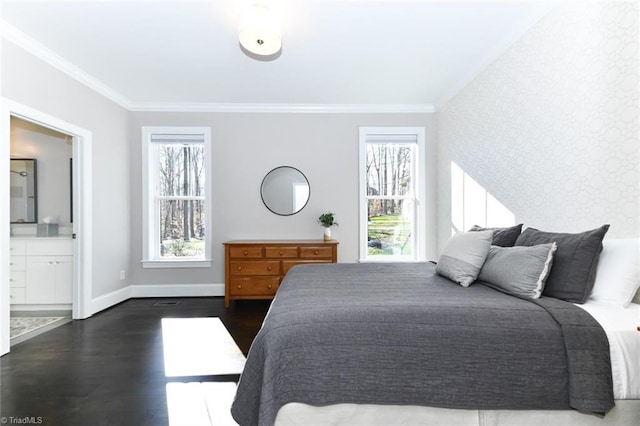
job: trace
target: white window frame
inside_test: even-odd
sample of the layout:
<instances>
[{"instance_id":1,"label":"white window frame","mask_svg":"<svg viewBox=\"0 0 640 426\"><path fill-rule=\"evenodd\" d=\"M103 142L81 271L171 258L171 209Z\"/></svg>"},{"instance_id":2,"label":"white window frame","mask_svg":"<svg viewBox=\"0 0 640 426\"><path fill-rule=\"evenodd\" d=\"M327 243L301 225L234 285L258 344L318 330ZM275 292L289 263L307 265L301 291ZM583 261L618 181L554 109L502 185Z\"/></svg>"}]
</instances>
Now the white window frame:
<instances>
[{"instance_id":1,"label":"white window frame","mask_svg":"<svg viewBox=\"0 0 640 426\"><path fill-rule=\"evenodd\" d=\"M359 221L360 229L359 262L417 262L426 260L426 162L425 127L359 127ZM368 203L366 173L367 142L381 142L389 143L401 143L405 144L409 141L416 144L415 179L415 252L413 256L396 255L368 256L368 238L367 227L368 223L367 208Z\"/></svg>"},{"instance_id":2,"label":"white window frame","mask_svg":"<svg viewBox=\"0 0 640 426\"><path fill-rule=\"evenodd\" d=\"M211 267L212 230L211 221L211 171L210 164L211 142L211 129L207 127L168 127L142 126L142 164L143 206L142 224L143 234L143 245L142 264L144 268L172 268ZM204 142L204 162L205 172L204 195L204 203L206 207L205 226L205 252L204 257L166 258L161 258L159 251L159 219L155 213L155 191L157 164L154 152L152 139L152 135L177 135L189 137L201 137Z\"/></svg>"}]
</instances>

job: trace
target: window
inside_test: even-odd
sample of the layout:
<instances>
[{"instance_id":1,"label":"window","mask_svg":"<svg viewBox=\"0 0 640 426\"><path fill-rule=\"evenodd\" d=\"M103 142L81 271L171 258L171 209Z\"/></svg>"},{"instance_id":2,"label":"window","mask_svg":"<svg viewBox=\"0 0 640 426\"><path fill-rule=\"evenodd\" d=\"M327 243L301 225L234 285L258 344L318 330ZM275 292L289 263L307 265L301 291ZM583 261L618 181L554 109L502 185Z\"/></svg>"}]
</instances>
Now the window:
<instances>
[{"instance_id":1,"label":"window","mask_svg":"<svg viewBox=\"0 0 640 426\"><path fill-rule=\"evenodd\" d=\"M210 223L209 201L210 185L209 155L210 149L210 128L190 127L142 127L143 155L143 267L175 267L177 262L182 267L210 267L211 228Z\"/></svg>"},{"instance_id":2,"label":"window","mask_svg":"<svg viewBox=\"0 0 640 426\"><path fill-rule=\"evenodd\" d=\"M425 198L425 137L424 128L372 128L360 128L360 260L365 261L416 261L425 259L425 212L422 204Z\"/></svg>"}]
</instances>

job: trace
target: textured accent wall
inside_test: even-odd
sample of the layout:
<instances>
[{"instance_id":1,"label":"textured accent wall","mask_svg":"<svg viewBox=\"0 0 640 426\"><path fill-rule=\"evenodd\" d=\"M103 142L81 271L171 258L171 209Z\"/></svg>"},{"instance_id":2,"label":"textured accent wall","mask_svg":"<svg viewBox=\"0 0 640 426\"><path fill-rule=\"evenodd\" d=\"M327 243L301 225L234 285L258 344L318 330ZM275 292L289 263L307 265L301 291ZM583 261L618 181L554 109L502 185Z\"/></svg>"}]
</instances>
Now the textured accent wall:
<instances>
[{"instance_id":1,"label":"textured accent wall","mask_svg":"<svg viewBox=\"0 0 640 426\"><path fill-rule=\"evenodd\" d=\"M610 237L640 236L640 184L638 3L633 2L563 4L541 20L438 112L438 248L450 237L454 218L465 216L456 209L483 209L470 202L463 203L455 199L456 176L451 175L452 162L514 215L516 223L551 231L577 232L610 223Z\"/></svg>"}]
</instances>

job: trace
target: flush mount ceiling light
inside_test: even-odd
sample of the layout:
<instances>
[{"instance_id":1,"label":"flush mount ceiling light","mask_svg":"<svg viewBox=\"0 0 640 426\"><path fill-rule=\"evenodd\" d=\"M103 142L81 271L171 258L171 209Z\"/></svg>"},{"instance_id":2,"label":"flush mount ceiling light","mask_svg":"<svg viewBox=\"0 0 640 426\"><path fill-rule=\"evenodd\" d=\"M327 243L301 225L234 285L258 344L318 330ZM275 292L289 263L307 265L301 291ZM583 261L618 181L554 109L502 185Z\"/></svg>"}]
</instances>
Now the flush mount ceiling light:
<instances>
[{"instance_id":1,"label":"flush mount ceiling light","mask_svg":"<svg viewBox=\"0 0 640 426\"><path fill-rule=\"evenodd\" d=\"M252 4L242 13L239 23L239 41L242 47L253 54L261 56L268 56L273 55L280 51L282 43L279 18L263 3L257 2Z\"/></svg>"}]
</instances>

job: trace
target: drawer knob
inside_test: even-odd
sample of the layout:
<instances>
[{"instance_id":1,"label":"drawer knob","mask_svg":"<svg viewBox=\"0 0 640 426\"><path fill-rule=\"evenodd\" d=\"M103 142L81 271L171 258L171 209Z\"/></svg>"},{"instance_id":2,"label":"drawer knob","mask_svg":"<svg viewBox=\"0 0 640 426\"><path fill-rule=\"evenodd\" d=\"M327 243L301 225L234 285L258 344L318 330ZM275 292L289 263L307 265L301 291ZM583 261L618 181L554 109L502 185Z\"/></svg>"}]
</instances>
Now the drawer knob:
<instances>
[{"instance_id":1,"label":"drawer knob","mask_svg":"<svg viewBox=\"0 0 640 426\"><path fill-rule=\"evenodd\" d=\"M268 286L268 289L272 289L272 285L270 283Z\"/></svg>"},{"instance_id":2,"label":"drawer knob","mask_svg":"<svg viewBox=\"0 0 640 426\"><path fill-rule=\"evenodd\" d=\"M12 266L15 264L12 262L9 263L11 267Z\"/></svg>"},{"instance_id":3,"label":"drawer knob","mask_svg":"<svg viewBox=\"0 0 640 426\"><path fill-rule=\"evenodd\" d=\"M241 265L240 267L239 265L237 268L238 271L241 271L242 269Z\"/></svg>"},{"instance_id":4,"label":"drawer knob","mask_svg":"<svg viewBox=\"0 0 640 426\"><path fill-rule=\"evenodd\" d=\"M240 284L237 286L239 290L240 288L241 290L242 286Z\"/></svg>"},{"instance_id":5,"label":"drawer knob","mask_svg":"<svg viewBox=\"0 0 640 426\"><path fill-rule=\"evenodd\" d=\"M280 251L279 254L280 255L282 256L283 255L283 251Z\"/></svg>"},{"instance_id":6,"label":"drawer knob","mask_svg":"<svg viewBox=\"0 0 640 426\"><path fill-rule=\"evenodd\" d=\"M270 271L272 270L272 266L268 266L267 270Z\"/></svg>"},{"instance_id":7,"label":"drawer knob","mask_svg":"<svg viewBox=\"0 0 640 426\"><path fill-rule=\"evenodd\" d=\"M245 250L243 253L245 256L248 255L248 251Z\"/></svg>"},{"instance_id":8,"label":"drawer knob","mask_svg":"<svg viewBox=\"0 0 640 426\"><path fill-rule=\"evenodd\" d=\"M315 255L318 255L319 253L318 249L317 251L316 249L314 252Z\"/></svg>"}]
</instances>

